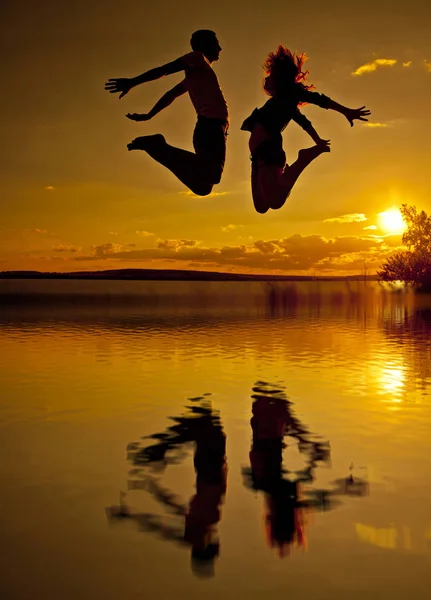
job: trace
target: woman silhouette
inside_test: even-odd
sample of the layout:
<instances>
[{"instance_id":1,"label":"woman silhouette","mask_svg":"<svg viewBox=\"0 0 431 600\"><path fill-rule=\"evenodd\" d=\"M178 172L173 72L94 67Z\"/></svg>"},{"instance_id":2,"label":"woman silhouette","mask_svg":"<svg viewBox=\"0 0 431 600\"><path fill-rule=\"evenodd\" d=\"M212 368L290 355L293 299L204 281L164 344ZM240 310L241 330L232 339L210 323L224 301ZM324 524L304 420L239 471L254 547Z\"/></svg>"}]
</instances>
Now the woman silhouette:
<instances>
[{"instance_id":1,"label":"woman silhouette","mask_svg":"<svg viewBox=\"0 0 431 600\"><path fill-rule=\"evenodd\" d=\"M249 144L252 166L252 175L251 179L253 200L256 211L264 215L270 208L276 210L283 206L300 174L316 157L325 152L330 152L330 141L321 139L309 120L301 113L298 107L306 103L314 104L322 108L334 110L344 115L353 127L353 120L367 121L366 116L370 115L370 111L362 107L358 109L350 109L337 103L323 94L311 91L312 86L305 83L309 71L303 71L303 66L307 58L305 54L293 53L281 44L275 52L270 52L264 63L265 75L263 86L266 93L271 98L260 108L255 110L244 122L241 129L251 133ZM292 119L308 133L315 143L312 147L299 151L298 158L291 166L286 164L286 156L282 144L282 132Z\"/></svg>"}]
</instances>

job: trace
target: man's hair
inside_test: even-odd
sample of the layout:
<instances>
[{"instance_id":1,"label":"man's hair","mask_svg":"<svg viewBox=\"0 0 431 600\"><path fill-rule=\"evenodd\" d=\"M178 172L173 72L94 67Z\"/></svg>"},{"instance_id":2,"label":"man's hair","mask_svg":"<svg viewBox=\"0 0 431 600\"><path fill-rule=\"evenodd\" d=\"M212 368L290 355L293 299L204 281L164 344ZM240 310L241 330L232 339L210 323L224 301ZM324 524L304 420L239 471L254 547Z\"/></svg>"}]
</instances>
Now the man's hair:
<instances>
[{"instance_id":1,"label":"man's hair","mask_svg":"<svg viewBox=\"0 0 431 600\"><path fill-rule=\"evenodd\" d=\"M190 43L193 51L198 51L206 47L209 41L213 41L216 37L216 33L214 31L202 29L203 30L198 30L193 33L190 40Z\"/></svg>"}]
</instances>

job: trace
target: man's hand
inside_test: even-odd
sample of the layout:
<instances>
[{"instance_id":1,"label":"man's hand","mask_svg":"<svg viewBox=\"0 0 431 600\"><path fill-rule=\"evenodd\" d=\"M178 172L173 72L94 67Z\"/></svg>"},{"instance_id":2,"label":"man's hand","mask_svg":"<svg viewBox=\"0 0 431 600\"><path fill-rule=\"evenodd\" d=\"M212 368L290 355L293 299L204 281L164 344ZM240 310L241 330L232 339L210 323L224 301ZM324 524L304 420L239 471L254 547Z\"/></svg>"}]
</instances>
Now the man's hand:
<instances>
[{"instance_id":1,"label":"man's hand","mask_svg":"<svg viewBox=\"0 0 431 600\"><path fill-rule=\"evenodd\" d=\"M354 123L353 121L356 119L362 121L368 121L368 119L364 117L371 115L371 111L367 109L366 109L364 105L363 107L356 109L347 109L345 113L345 116L349 122L351 127L353 127Z\"/></svg>"},{"instance_id":2,"label":"man's hand","mask_svg":"<svg viewBox=\"0 0 431 600\"><path fill-rule=\"evenodd\" d=\"M128 93L133 86L132 84L132 80L127 78L114 78L109 80L105 84L105 89L111 93L120 93L119 100Z\"/></svg>"},{"instance_id":3,"label":"man's hand","mask_svg":"<svg viewBox=\"0 0 431 600\"><path fill-rule=\"evenodd\" d=\"M320 139L316 140L316 145L321 146L330 151L330 146L331 142L330 140L326 140L319 138Z\"/></svg>"},{"instance_id":4,"label":"man's hand","mask_svg":"<svg viewBox=\"0 0 431 600\"><path fill-rule=\"evenodd\" d=\"M125 116L131 120L136 121L147 121L151 119L152 115L148 113L148 114L128 113Z\"/></svg>"}]
</instances>

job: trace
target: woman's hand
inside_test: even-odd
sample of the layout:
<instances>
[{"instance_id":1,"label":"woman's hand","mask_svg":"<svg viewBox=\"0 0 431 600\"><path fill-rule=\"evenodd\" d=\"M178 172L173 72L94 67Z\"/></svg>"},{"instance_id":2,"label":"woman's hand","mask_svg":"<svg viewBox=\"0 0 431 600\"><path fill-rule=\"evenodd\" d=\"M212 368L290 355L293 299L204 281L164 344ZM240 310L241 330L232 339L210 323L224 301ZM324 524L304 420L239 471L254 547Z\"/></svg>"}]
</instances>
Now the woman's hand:
<instances>
[{"instance_id":1,"label":"woman's hand","mask_svg":"<svg viewBox=\"0 0 431 600\"><path fill-rule=\"evenodd\" d=\"M356 119L362 121L368 121L368 119L364 117L371 115L371 111L367 109L364 105L363 107L356 109L347 109L345 112L345 116L349 122L351 127L353 127L354 123L353 121Z\"/></svg>"}]
</instances>

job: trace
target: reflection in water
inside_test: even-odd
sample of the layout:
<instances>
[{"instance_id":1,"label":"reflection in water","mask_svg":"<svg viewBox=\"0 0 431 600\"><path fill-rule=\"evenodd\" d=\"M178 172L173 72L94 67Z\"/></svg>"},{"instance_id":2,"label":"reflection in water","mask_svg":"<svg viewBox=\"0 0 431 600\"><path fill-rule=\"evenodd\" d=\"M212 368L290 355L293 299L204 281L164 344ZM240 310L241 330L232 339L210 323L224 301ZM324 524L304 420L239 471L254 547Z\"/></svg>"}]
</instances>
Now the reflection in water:
<instances>
[{"instance_id":1,"label":"reflection in water","mask_svg":"<svg viewBox=\"0 0 431 600\"><path fill-rule=\"evenodd\" d=\"M361 540L376 546L387 549L395 549L397 546L397 529L393 526L386 528L378 528L356 522L355 527L358 536Z\"/></svg>"},{"instance_id":2,"label":"reflection in water","mask_svg":"<svg viewBox=\"0 0 431 600\"><path fill-rule=\"evenodd\" d=\"M183 526L168 526L163 518L149 513L132 513L125 503L118 507L112 507L109 512L110 516L128 516L137 521L142 530L157 533L164 539L191 546L192 570L196 575L209 576L214 575L214 563L219 554L220 550L217 528L221 515L220 507L225 496L227 483L226 440L218 415L214 413L210 404L204 397L190 399L194 404L187 407L188 411L185 415L171 419L176 423L169 427L165 432L148 436L158 442L141 449L137 443L128 446L129 456L136 468L130 473L134 478L129 481L129 489L143 489L150 493L168 512L183 519ZM151 475L148 468L154 465L159 472L164 470L169 464L176 464L187 454L186 449L190 442L194 444L194 465L196 476L196 492L186 507L169 489L162 486L159 479Z\"/></svg>"},{"instance_id":3,"label":"reflection in water","mask_svg":"<svg viewBox=\"0 0 431 600\"><path fill-rule=\"evenodd\" d=\"M130 518L136 521L143 531L157 533L165 540L174 541L191 547L192 569L196 575L214 576L214 564L221 551L217 528L221 515L221 507L227 487L226 438L218 415L213 410L208 400L204 396L190 399L193 404L187 406L187 414L170 418L175 422L165 432L153 434L145 438L158 441L143 448L137 443L128 444L128 457L135 466L130 472L129 489L145 490L170 514L180 518L181 524L177 526L167 525L166 519L155 514L133 512L124 502L124 494L120 494L120 505L107 508L109 518ZM333 489L322 490L302 487L314 481L314 470L319 464L328 463L330 458L330 444L316 440L294 415L282 387L258 381L253 388L251 425L253 434L250 455L251 469L243 469L246 486L264 492L264 518L266 537L270 546L277 549L279 557L287 556L294 545L305 546L305 512L314 509L326 511L340 504L333 497L343 495L364 495L368 490L367 482L351 475L336 481ZM153 474L162 474L168 465L178 464L185 458L189 444L194 444L194 465L196 476L196 492L187 506L170 490L162 485L159 478ZM305 467L295 471L284 468L282 454L285 435L297 440L299 452L306 458Z\"/></svg>"},{"instance_id":4,"label":"reflection in water","mask_svg":"<svg viewBox=\"0 0 431 600\"><path fill-rule=\"evenodd\" d=\"M275 548L280 557L288 556L294 546L305 546L305 513L313 508L327 510L336 506L333 496L344 494L362 495L368 491L368 484L350 474L347 478L335 481L337 487L332 490L306 490L303 485L314 481L314 470L319 463L330 462L330 445L316 440L294 415L291 410L291 404L286 397L282 387L271 385L265 382L256 382L251 399L253 399L251 424L252 432L252 446L250 452L250 460L251 468L243 470L246 485L264 493L264 524L267 541L270 547ZM298 440L298 450L307 458L304 469L294 471L283 468L282 450L286 447L283 441L285 435Z\"/></svg>"},{"instance_id":5,"label":"reflection in water","mask_svg":"<svg viewBox=\"0 0 431 600\"><path fill-rule=\"evenodd\" d=\"M380 378L382 392L391 394L391 402L400 402L400 393L401 395L405 386L405 367L397 362L389 362L382 368Z\"/></svg>"},{"instance_id":6,"label":"reflection in water","mask_svg":"<svg viewBox=\"0 0 431 600\"><path fill-rule=\"evenodd\" d=\"M382 323L382 328L399 355L399 360L388 362L382 378L382 387L394 392L399 402L406 399L406 393L419 389L426 391L427 385L431 379L431 348L429 342L431 334L431 309L427 306L428 298L418 297L416 306L400 309L396 315L394 311L388 314L383 314ZM425 301L425 306L420 305Z\"/></svg>"}]
</instances>

